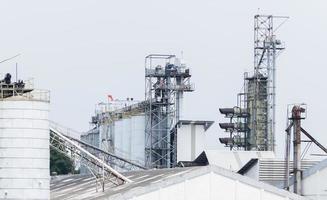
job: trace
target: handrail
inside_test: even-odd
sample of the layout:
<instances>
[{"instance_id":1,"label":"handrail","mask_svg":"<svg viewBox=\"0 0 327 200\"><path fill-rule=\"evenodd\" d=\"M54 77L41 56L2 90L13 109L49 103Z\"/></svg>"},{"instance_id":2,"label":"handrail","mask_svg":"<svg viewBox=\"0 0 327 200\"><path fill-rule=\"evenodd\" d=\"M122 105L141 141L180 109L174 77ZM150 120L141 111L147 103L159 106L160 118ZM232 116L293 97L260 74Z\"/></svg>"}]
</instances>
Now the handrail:
<instances>
[{"instance_id":1,"label":"handrail","mask_svg":"<svg viewBox=\"0 0 327 200\"><path fill-rule=\"evenodd\" d=\"M59 131L52 128L49 129L54 133L61 139L73 146L77 149L82 152L88 156L93 159L100 164L109 171L115 176L120 179L124 181L124 182L131 183L132 181L118 172L101 160L97 157L92 154L83 148L73 142L72 140L60 133L59 132Z\"/></svg>"}]
</instances>

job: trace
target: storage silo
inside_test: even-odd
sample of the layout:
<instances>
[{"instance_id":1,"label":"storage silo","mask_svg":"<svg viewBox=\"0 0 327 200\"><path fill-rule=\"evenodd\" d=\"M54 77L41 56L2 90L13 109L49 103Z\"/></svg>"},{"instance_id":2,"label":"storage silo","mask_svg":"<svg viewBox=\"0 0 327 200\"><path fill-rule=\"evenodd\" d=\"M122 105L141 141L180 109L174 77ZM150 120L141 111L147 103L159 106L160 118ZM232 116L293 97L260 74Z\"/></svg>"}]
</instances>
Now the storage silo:
<instances>
[{"instance_id":1,"label":"storage silo","mask_svg":"<svg viewBox=\"0 0 327 200\"><path fill-rule=\"evenodd\" d=\"M130 160L131 158L131 133L132 123L131 117L127 117L122 119L123 123L122 141L122 145L121 150L124 156L122 156L126 159Z\"/></svg>"},{"instance_id":2,"label":"storage silo","mask_svg":"<svg viewBox=\"0 0 327 200\"><path fill-rule=\"evenodd\" d=\"M20 94L16 91L14 86L14 92L6 93L12 95L4 95L7 90L3 88L1 83L0 88L0 176L0 199L50 199L49 183L50 179L49 168L49 122L48 118L49 110L49 91L44 91L20 90Z\"/></svg>"},{"instance_id":3,"label":"storage silo","mask_svg":"<svg viewBox=\"0 0 327 200\"><path fill-rule=\"evenodd\" d=\"M114 133L114 151L117 156L125 157L122 151L123 147L123 120L117 120L116 122L115 120Z\"/></svg>"},{"instance_id":4,"label":"storage silo","mask_svg":"<svg viewBox=\"0 0 327 200\"><path fill-rule=\"evenodd\" d=\"M138 114L140 115L133 116L131 120L132 121L131 138L131 160L142 165L145 165L145 115L143 114Z\"/></svg>"}]
</instances>

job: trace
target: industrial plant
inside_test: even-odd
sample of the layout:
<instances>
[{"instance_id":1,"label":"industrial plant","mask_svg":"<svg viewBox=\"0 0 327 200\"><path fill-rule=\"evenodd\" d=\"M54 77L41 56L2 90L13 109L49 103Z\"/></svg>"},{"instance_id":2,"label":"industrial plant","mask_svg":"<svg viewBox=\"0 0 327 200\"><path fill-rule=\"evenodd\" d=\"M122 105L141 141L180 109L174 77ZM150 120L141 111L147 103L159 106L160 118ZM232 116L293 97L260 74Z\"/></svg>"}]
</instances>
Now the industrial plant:
<instances>
[{"instance_id":1,"label":"industrial plant","mask_svg":"<svg viewBox=\"0 0 327 200\"><path fill-rule=\"evenodd\" d=\"M8 72L0 83L0 199L51 199L58 200L87 199L134 200L149 199L153 200L166 199L200 199L211 200L215 199L234 200L277 200L281 199L296 200L308 199L317 200L327 199L327 159L320 159L327 155L326 147L304 128L307 111L307 104L290 104L284 135L285 139L284 157L276 156L276 69L278 65L278 56L286 50L284 41L280 40L279 28L289 19L284 16L254 15L254 39L253 44L254 62L253 71L244 73L244 82L241 93L237 94L237 105L217 108L211 111L224 116L225 121L218 121L220 130L214 130L219 136L216 149L207 149L206 140L208 130L214 129L214 121L209 119L192 119L184 118L184 93L196 91L195 83L192 82L192 64L186 64L182 57L170 54L147 54L144 59L144 80L144 99L138 100L132 97L120 99L111 94L107 95L107 101L96 104L94 115L90 116L90 129L80 132L64 126L49 119L50 91L35 89L31 81L13 80ZM54 150L72 163L71 173L60 174L55 170L50 170L50 151ZM312 143L324 153L317 159L305 157Z\"/></svg>"},{"instance_id":2,"label":"industrial plant","mask_svg":"<svg viewBox=\"0 0 327 200\"><path fill-rule=\"evenodd\" d=\"M238 105L232 108L221 108L220 111L223 114L229 119L229 123L219 123L220 127L231 133L230 136L226 138L220 138L220 142L231 148L241 149L249 151L253 150L262 151L274 151L275 145L275 130L276 80L276 61L278 56L285 48L281 40L277 38L273 24L279 23L279 25L289 18L287 17L281 17L257 15L254 18L254 68L253 72L246 72L244 75L244 92L237 95L237 99Z\"/></svg>"}]
</instances>

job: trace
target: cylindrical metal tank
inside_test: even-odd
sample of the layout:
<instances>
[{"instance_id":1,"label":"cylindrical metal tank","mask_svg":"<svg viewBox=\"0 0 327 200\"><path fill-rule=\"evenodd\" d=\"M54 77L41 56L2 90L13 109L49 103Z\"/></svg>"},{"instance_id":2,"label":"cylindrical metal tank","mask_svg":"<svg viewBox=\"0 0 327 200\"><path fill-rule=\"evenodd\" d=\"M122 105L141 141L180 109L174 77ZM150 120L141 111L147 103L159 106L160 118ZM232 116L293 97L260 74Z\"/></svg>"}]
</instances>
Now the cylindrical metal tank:
<instances>
[{"instance_id":1,"label":"cylindrical metal tank","mask_svg":"<svg viewBox=\"0 0 327 200\"><path fill-rule=\"evenodd\" d=\"M116 155L120 156L124 156L122 152L123 144L122 145L123 141L123 137L122 139L123 133L123 121L121 120L117 120L116 122L115 120L114 133L114 151Z\"/></svg>"},{"instance_id":2,"label":"cylindrical metal tank","mask_svg":"<svg viewBox=\"0 0 327 200\"><path fill-rule=\"evenodd\" d=\"M131 118L129 117L123 119L123 127L122 144L122 149L121 149L124 155L124 158L129 160L131 156L131 123Z\"/></svg>"},{"instance_id":3,"label":"cylindrical metal tank","mask_svg":"<svg viewBox=\"0 0 327 200\"><path fill-rule=\"evenodd\" d=\"M49 122L48 118L49 108L49 97L37 99L31 95L27 97L19 96L5 98L0 100L0 199L50 199L49 184L50 177L49 170Z\"/></svg>"},{"instance_id":4,"label":"cylindrical metal tank","mask_svg":"<svg viewBox=\"0 0 327 200\"><path fill-rule=\"evenodd\" d=\"M131 120L132 120L132 124L131 143L131 160L144 165L145 163L145 118L144 114L142 115L133 116Z\"/></svg>"}]
</instances>

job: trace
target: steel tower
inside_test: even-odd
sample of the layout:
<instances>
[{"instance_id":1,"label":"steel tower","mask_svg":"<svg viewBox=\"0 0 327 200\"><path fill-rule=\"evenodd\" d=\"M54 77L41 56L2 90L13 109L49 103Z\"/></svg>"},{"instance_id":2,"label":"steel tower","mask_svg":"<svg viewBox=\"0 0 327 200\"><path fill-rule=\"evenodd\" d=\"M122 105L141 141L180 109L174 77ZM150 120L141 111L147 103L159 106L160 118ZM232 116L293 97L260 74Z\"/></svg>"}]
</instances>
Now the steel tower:
<instances>
[{"instance_id":1,"label":"steel tower","mask_svg":"<svg viewBox=\"0 0 327 200\"><path fill-rule=\"evenodd\" d=\"M251 78L253 79L253 102L247 104L250 115L249 126L252 130L250 134L255 139L255 143L253 147L257 150L263 150L274 151L275 141L275 118L276 96L276 58L284 48L282 42L276 38L275 34L278 29L289 17L266 15L255 15L254 20L254 76L250 78L248 84L248 89L251 88ZM248 94L248 99L251 98L251 92L249 89ZM274 23L277 23L278 27L274 27Z\"/></svg>"},{"instance_id":2,"label":"steel tower","mask_svg":"<svg viewBox=\"0 0 327 200\"><path fill-rule=\"evenodd\" d=\"M288 19L288 17L265 15L254 15L254 69L252 73L248 72L244 74L244 92L238 94L237 106L233 108L226 108L220 109L220 112L230 119L230 123L220 123L220 127L230 133L230 136L226 138L220 138L221 142L232 149L234 148L247 150L268 151L274 151L275 141L275 127L276 85L276 59L280 53L285 49L281 41L277 39L275 35L280 26Z\"/></svg>"},{"instance_id":3,"label":"steel tower","mask_svg":"<svg viewBox=\"0 0 327 200\"><path fill-rule=\"evenodd\" d=\"M181 64L178 58L174 55L169 55L151 54L145 58L145 98L147 105L145 109L146 120L145 129L145 142L146 146L145 152L146 166L150 168L154 167L159 168L167 168L175 166L177 164L176 141L176 127L180 117L183 93L193 91L194 87L190 82L190 71L185 65Z\"/></svg>"}]
</instances>

